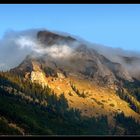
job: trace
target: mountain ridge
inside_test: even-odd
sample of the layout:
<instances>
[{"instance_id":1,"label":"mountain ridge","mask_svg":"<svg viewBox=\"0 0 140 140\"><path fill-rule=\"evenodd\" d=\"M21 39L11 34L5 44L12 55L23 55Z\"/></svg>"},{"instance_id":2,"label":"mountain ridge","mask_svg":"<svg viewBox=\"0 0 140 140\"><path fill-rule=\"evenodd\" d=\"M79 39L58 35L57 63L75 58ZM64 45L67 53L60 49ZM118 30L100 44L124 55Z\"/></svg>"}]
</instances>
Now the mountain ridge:
<instances>
[{"instance_id":1,"label":"mountain ridge","mask_svg":"<svg viewBox=\"0 0 140 140\"><path fill-rule=\"evenodd\" d=\"M108 108L109 112L107 113L109 118L113 121L113 115L109 115L110 113L113 114L113 112L119 112L123 111L126 115L130 116L132 115L135 119L139 120L139 115L131 108L127 105L127 101L119 97L117 97L116 92L124 89L124 85L123 81L133 82L135 80L129 74L127 70L121 65L123 64L113 62L97 52L95 49L89 48L84 44L78 42L76 46L71 46L75 49L70 56L65 58L66 57L60 58L54 58L45 54L38 57L36 55L32 55L27 56L25 60L17 67L10 70L12 73L16 73L22 76L27 80L31 80L33 82L37 82L43 86L47 86L51 88L57 95L61 95L63 92L67 99L69 104L71 108L77 108L81 110L83 115L90 116L100 116L104 112L103 114L107 114L103 111ZM77 40L69 38L46 31L42 31L40 32L42 40L37 33L37 37L42 45L48 48L57 44L59 48L63 43L66 45L72 45L73 41L75 42ZM104 101L107 102L109 103L104 103ZM112 97L110 100L110 95ZM105 109L103 108L105 104ZM102 103L101 98L103 101Z\"/></svg>"}]
</instances>

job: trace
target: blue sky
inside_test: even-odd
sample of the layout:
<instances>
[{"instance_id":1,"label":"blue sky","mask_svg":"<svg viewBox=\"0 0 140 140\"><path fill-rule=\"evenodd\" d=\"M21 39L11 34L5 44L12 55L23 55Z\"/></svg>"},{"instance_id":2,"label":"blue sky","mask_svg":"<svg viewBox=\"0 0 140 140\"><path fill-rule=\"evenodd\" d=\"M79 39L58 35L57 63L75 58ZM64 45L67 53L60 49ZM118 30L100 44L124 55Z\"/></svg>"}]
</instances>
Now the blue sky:
<instances>
[{"instance_id":1,"label":"blue sky","mask_svg":"<svg viewBox=\"0 0 140 140\"><path fill-rule=\"evenodd\" d=\"M47 4L14 4L8 5L0 4L0 39L5 31L12 29L15 30L23 30L33 28L46 28L51 30L55 30L65 32L79 36L90 42L102 44L107 46L125 48L123 49L131 50L140 51L140 4L100 4L51 4L53 5Z\"/></svg>"}]
</instances>

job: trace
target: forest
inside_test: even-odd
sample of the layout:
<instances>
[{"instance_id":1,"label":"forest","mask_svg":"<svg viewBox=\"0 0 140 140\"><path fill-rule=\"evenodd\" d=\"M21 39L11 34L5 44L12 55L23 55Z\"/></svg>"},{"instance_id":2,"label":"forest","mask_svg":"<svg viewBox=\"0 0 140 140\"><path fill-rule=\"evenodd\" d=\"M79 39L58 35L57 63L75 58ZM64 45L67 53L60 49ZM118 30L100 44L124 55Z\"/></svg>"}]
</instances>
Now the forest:
<instances>
[{"instance_id":1,"label":"forest","mask_svg":"<svg viewBox=\"0 0 140 140\"><path fill-rule=\"evenodd\" d=\"M79 110L73 108L69 108L68 102L65 97L64 93L58 96L48 87L43 87L37 83L33 83L24 79L24 78L9 72L0 72L0 135L140 135L140 124L130 117L126 117L123 113L115 115L114 120L115 118L115 127L110 126L108 122L107 116L93 117L86 117L82 116Z\"/></svg>"}]
</instances>

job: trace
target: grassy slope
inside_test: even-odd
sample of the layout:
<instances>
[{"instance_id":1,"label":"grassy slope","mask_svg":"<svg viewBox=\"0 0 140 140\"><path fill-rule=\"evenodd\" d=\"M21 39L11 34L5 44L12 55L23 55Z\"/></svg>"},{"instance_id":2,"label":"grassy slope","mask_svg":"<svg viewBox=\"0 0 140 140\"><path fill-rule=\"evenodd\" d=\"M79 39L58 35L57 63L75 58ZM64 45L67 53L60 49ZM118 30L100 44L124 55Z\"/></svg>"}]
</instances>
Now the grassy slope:
<instances>
[{"instance_id":1,"label":"grassy slope","mask_svg":"<svg viewBox=\"0 0 140 140\"><path fill-rule=\"evenodd\" d=\"M136 120L140 121L140 115L130 108L129 104L125 101L115 94L115 91L107 89L108 88L100 87L99 86L92 84L94 83L87 80L84 80L86 81L73 77L66 78L64 79L59 78L55 78L48 77L46 80L49 86L59 95L62 93L64 93L69 103L69 106L75 108L79 109L82 111L82 115L87 116L94 116L107 115L109 118L109 120L112 120L115 113L122 112L127 116L131 116L135 118ZM70 81L74 84L77 89L82 93L84 91L87 96L88 97L83 98L78 96L72 89L70 85ZM71 92L71 94L68 93Z\"/></svg>"}]
</instances>

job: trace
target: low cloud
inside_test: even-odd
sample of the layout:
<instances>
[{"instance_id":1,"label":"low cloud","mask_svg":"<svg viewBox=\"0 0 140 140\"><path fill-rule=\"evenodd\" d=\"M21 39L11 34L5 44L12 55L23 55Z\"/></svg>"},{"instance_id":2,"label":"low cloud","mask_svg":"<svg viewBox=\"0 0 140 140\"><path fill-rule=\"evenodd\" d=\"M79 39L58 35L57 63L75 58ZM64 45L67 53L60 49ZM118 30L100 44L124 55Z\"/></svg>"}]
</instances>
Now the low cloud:
<instances>
[{"instance_id":1,"label":"low cloud","mask_svg":"<svg viewBox=\"0 0 140 140\"><path fill-rule=\"evenodd\" d=\"M20 36L20 37L15 40L15 41L18 47L19 45L20 49L28 49L38 54L42 55L47 54L54 58L59 58L68 57L72 54L73 50L72 47L69 46L65 44L58 45L46 46L45 46L38 41L37 40L37 39L29 37L24 36Z\"/></svg>"},{"instance_id":2,"label":"low cloud","mask_svg":"<svg viewBox=\"0 0 140 140\"><path fill-rule=\"evenodd\" d=\"M109 59L109 60L113 62L122 64L122 65L129 73L132 77L140 78L140 52L132 51L125 50L121 48L114 48L98 44L88 43L90 42L84 42L88 45L86 46L89 46L94 49L100 54L104 56Z\"/></svg>"},{"instance_id":3,"label":"low cloud","mask_svg":"<svg viewBox=\"0 0 140 140\"><path fill-rule=\"evenodd\" d=\"M63 44L48 46L46 46L42 44L38 41L36 36L38 31L40 31L35 29L36 30L29 30L17 32L16 31L12 31L6 32L2 39L0 41L0 70L8 70L17 66L24 60L26 56L32 53L34 56L47 55L48 55L56 59L61 58L69 58L74 51L74 47L72 46L76 46L76 43L72 43L71 45Z\"/></svg>"}]
</instances>

